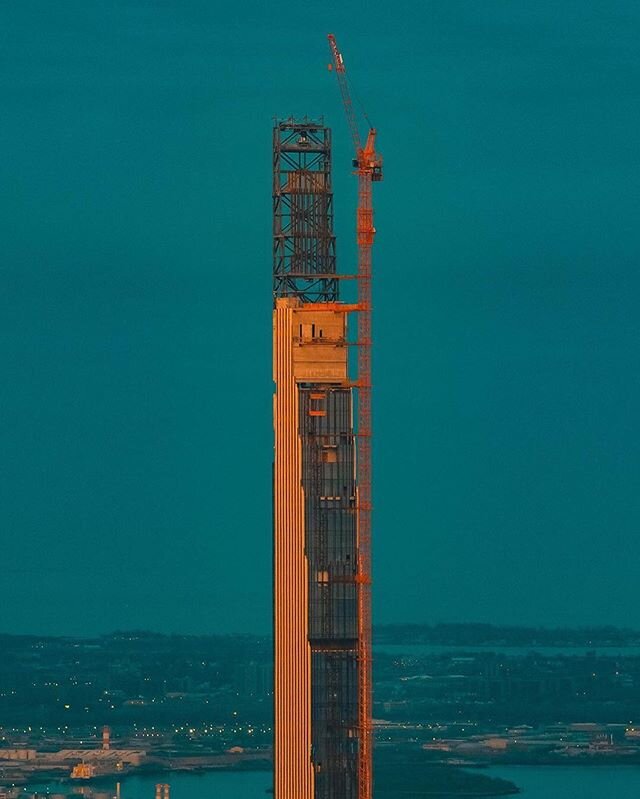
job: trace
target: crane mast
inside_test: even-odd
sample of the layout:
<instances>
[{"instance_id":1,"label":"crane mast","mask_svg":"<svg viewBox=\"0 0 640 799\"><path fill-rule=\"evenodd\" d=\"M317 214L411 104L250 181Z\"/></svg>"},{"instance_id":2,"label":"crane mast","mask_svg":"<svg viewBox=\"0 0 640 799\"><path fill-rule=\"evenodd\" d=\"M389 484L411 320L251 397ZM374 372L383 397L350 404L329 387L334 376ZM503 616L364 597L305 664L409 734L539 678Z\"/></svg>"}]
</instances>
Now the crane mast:
<instances>
[{"instance_id":1,"label":"crane mast","mask_svg":"<svg viewBox=\"0 0 640 799\"><path fill-rule=\"evenodd\" d=\"M357 511L358 561L356 578L358 586L358 709L360 741L358 767L359 799L372 799L372 668L371 645L371 584L372 470L371 348L372 338L371 303L372 295L372 250L375 234L373 217L372 184L382 179L382 158L375 150L376 130L370 125L364 147L361 142L358 123L347 78L345 63L334 36L329 34L329 44L355 152L353 161L354 173L358 179L358 203L356 219L357 247L358 323L357 327L358 369L356 385L358 422L357 481Z\"/></svg>"}]
</instances>

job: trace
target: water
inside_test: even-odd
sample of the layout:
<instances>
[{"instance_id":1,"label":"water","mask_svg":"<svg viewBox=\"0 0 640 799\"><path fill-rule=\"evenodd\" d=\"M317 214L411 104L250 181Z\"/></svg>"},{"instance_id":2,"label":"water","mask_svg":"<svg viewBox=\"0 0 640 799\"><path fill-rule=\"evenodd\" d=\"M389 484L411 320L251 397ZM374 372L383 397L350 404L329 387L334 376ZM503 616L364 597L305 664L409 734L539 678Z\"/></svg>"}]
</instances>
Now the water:
<instances>
[{"instance_id":1,"label":"water","mask_svg":"<svg viewBox=\"0 0 640 799\"><path fill-rule=\"evenodd\" d=\"M169 783L171 799L272 799L273 794L266 792L273 784L272 771L243 771L215 770L201 773L159 773L151 775L125 777L121 782L121 799L155 799L155 783ZM74 790L81 791L80 786L66 784L51 783L39 785L30 785L27 790L31 793L36 790L40 793L56 793L69 794ZM84 791L89 791L112 797L115 795L115 779L112 783L106 781L83 787Z\"/></svg>"},{"instance_id":2,"label":"water","mask_svg":"<svg viewBox=\"0 0 640 799\"><path fill-rule=\"evenodd\" d=\"M122 799L154 799L155 782L168 782L171 787L171 799L270 799L274 795L265 791L274 784L271 771L243 772L221 771L211 771L199 775L189 774L166 774L161 777L131 777L124 782L122 788Z\"/></svg>"},{"instance_id":3,"label":"water","mask_svg":"<svg viewBox=\"0 0 640 799\"><path fill-rule=\"evenodd\" d=\"M521 788L523 799L636 799L640 794L640 766L615 766L611 767L589 766L511 766L492 768L484 773L511 781Z\"/></svg>"},{"instance_id":4,"label":"water","mask_svg":"<svg viewBox=\"0 0 640 799\"><path fill-rule=\"evenodd\" d=\"M585 766L512 766L508 767L493 767L482 773L511 781L521 788L524 799L634 799L640 795L640 766L619 766L607 767ZM127 777L122 784L121 799L154 799L156 782L168 782L171 787L171 799L269 799L273 796L266 790L272 786L272 775L270 771L252 772L212 771L201 774L169 773L160 775ZM67 791L66 787L49 785L50 792ZM114 792L113 786L95 787L95 791Z\"/></svg>"},{"instance_id":5,"label":"water","mask_svg":"<svg viewBox=\"0 0 640 799\"><path fill-rule=\"evenodd\" d=\"M390 655L412 655L416 656L430 654L436 655L445 653L463 655L469 653L488 653L492 652L519 657L523 657L531 653L536 653L549 656L583 656L589 653L593 653L599 657L634 656L640 656L640 647L635 646L625 647L560 647L538 646L534 645L518 647L514 646L466 646L419 644L382 644L373 646L374 653L378 653Z\"/></svg>"}]
</instances>

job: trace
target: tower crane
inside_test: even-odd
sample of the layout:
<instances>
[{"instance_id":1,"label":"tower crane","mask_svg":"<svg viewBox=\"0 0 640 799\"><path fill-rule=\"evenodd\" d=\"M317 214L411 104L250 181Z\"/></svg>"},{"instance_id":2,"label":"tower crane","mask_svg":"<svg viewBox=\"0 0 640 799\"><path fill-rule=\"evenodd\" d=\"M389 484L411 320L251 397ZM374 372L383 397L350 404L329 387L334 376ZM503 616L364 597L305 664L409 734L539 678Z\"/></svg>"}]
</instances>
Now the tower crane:
<instances>
[{"instance_id":1,"label":"tower crane","mask_svg":"<svg viewBox=\"0 0 640 799\"><path fill-rule=\"evenodd\" d=\"M369 127L364 146L360 137L358 121L352 100L344 60L333 34L329 34L328 38L332 56L332 66L336 73L355 153L353 161L354 173L358 179L358 203L356 220L357 242L358 325L357 329L358 347L357 401L358 423L357 482L358 486L357 509L358 563L356 577L358 589L358 712L359 721L358 799L372 799L372 673L371 644L371 445L372 425L371 402L371 347L372 335L371 320L372 250L375 234L373 219L372 185L382 179L382 158L376 150L376 131L364 114Z\"/></svg>"}]
</instances>

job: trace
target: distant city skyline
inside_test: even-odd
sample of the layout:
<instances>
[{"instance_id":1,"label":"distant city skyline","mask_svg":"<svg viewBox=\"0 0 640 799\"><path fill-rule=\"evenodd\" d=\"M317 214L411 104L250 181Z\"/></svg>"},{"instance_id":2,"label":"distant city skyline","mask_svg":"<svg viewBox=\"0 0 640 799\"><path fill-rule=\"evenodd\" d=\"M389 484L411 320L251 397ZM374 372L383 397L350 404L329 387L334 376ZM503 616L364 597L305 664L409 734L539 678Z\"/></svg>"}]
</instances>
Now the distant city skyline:
<instances>
[{"instance_id":1,"label":"distant city skyline","mask_svg":"<svg viewBox=\"0 0 640 799\"><path fill-rule=\"evenodd\" d=\"M640 627L636 594L640 505L638 269L640 178L637 154L640 8L629 0L592 9L576 0L470 4L457 0L373 5L363 32L353 5L331 0L300 15L281 3L215 7L200 0L138 0L134 3L24 1L1 8L4 118L0 132L3 236L0 355L5 370L0 399L0 519L3 587L0 632L89 635L133 628L185 633L271 633L271 343L271 129L274 116L320 115L332 129L338 271L353 271L355 201L349 136L328 64L326 33L336 32L385 154L385 189L379 196L375 267L374 623L472 621L545 626L605 624Z\"/></svg>"}]
</instances>

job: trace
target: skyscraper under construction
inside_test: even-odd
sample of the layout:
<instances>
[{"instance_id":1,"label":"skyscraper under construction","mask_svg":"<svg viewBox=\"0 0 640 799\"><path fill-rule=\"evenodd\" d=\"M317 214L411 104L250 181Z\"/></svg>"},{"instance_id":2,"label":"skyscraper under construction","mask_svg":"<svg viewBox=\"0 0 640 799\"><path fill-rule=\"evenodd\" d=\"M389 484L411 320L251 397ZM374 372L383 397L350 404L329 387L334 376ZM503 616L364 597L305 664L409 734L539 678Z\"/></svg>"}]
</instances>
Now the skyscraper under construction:
<instances>
[{"instance_id":1,"label":"skyscraper under construction","mask_svg":"<svg viewBox=\"0 0 640 799\"><path fill-rule=\"evenodd\" d=\"M291 119L275 124L273 144L273 213L274 235L273 292L274 419L275 437L274 482L275 799L372 799L371 570L371 317L372 251L374 236L372 185L382 179L382 159L376 148L376 129L369 125L366 141L361 140L343 58L333 34L327 35L354 149L353 168L358 180L358 204L356 216L357 272L350 276L337 273L333 229L330 130L319 122ZM349 277L357 279L357 303L340 303L338 285ZM349 314L357 314L356 338L346 337ZM357 347L355 379L350 373L348 347ZM357 423L354 431L354 392Z\"/></svg>"},{"instance_id":2,"label":"skyscraper under construction","mask_svg":"<svg viewBox=\"0 0 640 799\"><path fill-rule=\"evenodd\" d=\"M273 345L275 456L274 484L275 799L363 799L358 785L363 731L360 714L362 644L360 640L356 444L353 423L353 383L348 374L347 316L358 307L339 302L333 222L330 130L318 122L289 120L275 124L273 144L273 215L274 231L273 294Z\"/></svg>"}]
</instances>

